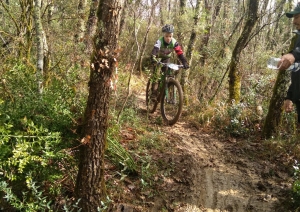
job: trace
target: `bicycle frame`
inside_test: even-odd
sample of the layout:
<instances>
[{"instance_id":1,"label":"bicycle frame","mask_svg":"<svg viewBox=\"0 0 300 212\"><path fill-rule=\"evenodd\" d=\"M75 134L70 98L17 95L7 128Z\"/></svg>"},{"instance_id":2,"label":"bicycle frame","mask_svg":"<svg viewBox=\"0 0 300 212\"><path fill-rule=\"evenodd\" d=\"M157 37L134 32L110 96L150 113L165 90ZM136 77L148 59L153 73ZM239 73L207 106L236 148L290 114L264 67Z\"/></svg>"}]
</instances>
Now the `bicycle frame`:
<instances>
[{"instance_id":1,"label":"bicycle frame","mask_svg":"<svg viewBox=\"0 0 300 212\"><path fill-rule=\"evenodd\" d=\"M175 79L176 79L177 71L177 70L172 69L168 67L166 71L161 71L161 69L163 66L164 65L159 65L158 67L157 65L154 75L155 79L158 71L162 72L158 74L160 74L160 76L158 80L159 86L158 84L159 88L160 91L158 100L160 101L164 93L168 98L168 87L166 85L170 78Z\"/></svg>"},{"instance_id":2,"label":"bicycle frame","mask_svg":"<svg viewBox=\"0 0 300 212\"><path fill-rule=\"evenodd\" d=\"M147 108L149 109L150 113L154 113L159 103L161 104L161 114L164 120L168 125L172 125L176 123L180 116L182 111L183 101L183 93L180 84L176 79L177 71L184 66L170 63L158 63L158 64L153 71L151 78L148 80L146 92L146 100ZM151 90L157 85L158 94L151 98ZM165 70L161 71L162 66L168 67Z\"/></svg>"}]
</instances>

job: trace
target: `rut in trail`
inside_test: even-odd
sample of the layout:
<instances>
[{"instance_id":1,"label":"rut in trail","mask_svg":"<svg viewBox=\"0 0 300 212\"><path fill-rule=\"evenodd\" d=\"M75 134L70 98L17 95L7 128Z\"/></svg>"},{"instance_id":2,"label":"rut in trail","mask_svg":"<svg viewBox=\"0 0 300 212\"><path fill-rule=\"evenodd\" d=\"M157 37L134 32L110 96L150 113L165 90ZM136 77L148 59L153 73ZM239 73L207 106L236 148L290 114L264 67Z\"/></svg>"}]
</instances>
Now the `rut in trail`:
<instances>
[{"instance_id":1,"label":"rut in trail","mask_svg":"<svg viewBox=\"0 0 300 212\"><path fill-rule=\"evenodd\" d=\"M283 197L288 186L287 181L288 176L284 173L277 173L277 177L267 177L272 165L265 161L256 161L256 158L249 159L245 157L242 149L236 148L236 143L216 140L211 134L207 134L187 123L180 122L171 127L164 126L162 129L166 135L174 144L173 152L168 155L164 154L164 160L170 160L174 165L173 174L168 178L164 179L164 183L161 190L161 196L157 197L154 206L151 211L158 211L162 204L173 211L177 211L236 212L243 212L250 211L264 212L285 211L277 207L281 204L279 200ZM250 151L256 151L260 144L253 143L249 143L244 147Z\"/></svg>"},{"instance_id":2,"label":"rut in trail","mask_svg":"<svg viewBox=\"0 0 300 212\"><path fill-rule=\"evenodd\" d=\"M195 124L188 123L184 122L185 117L181 117L179 121L173 126L161 126L160 129L166 136L173 145L171 152L165 152L157 159L165 161L166 167L161 166L161 172L170 168L170 163L172 167L172 173L163 179L163 184L157 189L160 195L156 196L151 212L164 211L162 208L166 208L170 211L199 212L281 212L286 211L280 202L285 199L287 193L290 189L292 179L288 174L280 170L276 164L272 164L268 161L262 161L253 154L253 158L249 157L249 153L254 153L263 146L258 143L252 143L248 141L240 141L236 142L217 138L218 136L211 133L207 133ZM139 94L139 108L146 111L144 93ZM160 116L159 110L154 114L150 115L150 119L154 119ZM248 156L244 152L248 151Z\"/></svg>"}]
</instances>

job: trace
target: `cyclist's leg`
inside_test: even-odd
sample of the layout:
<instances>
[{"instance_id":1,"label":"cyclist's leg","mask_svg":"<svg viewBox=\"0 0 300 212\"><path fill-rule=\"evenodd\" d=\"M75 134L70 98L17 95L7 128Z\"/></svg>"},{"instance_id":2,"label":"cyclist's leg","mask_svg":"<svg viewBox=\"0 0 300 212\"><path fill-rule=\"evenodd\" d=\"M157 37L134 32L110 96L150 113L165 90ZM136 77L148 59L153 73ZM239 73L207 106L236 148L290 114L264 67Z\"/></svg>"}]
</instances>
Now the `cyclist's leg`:
<instances>
[{"instance_id":1,"label":"cyclist's leg","mask_svg":"<svg viewBox=\"0 0 300 212\"><path fill-rule=\"evenodd\" d=\"M165 71L169 68L167 67L162 67L160 71L161 71L160 73L156 73L159 72L155 66L153 70L154 71L153 74L154 78L152 84L152 88L151 86L152 93L151 97L156 98L158 93L159 85L158 79L160 79L160 77L159 77L161 73L162 72L162 73L167 72ZM163 63L169 63L170 59L171 58L162 58L161 61Z\"/></svg>"},{"instance_id":2,"label":"cyclist's leg","mask_svg":"<svg viewBox=\"0 0 300 212\"><path fill-rule=\"evenodd\" d=\"M150 97L152 100L156 100L156 98L158 94L158 84L159 74L161 74L157 72L161 72L158 69L158 67L154 65L153 68L151 82L151 93Z\"/></svg>"}]
</instances>

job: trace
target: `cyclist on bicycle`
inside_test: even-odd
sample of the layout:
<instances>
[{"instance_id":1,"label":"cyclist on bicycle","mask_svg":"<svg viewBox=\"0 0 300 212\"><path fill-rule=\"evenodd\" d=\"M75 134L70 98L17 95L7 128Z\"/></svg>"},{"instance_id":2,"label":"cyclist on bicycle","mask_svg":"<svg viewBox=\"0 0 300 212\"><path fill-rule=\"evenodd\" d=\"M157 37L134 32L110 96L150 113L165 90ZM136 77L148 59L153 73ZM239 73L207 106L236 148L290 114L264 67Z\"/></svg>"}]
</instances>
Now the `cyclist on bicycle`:
<instances>
[{"instance_id":1,"label":"cyclist on bicycle","mask_svg":"<svg viewBox=\"0 0 300 212\"><path fill-rule=\"evenodd\" d=\"M157 62L160 57L162 63L169 63L173 51L175 51L179 59L183 65L185 69L189 69L189 66L181 48L181 47L177 41L173 37L174 29L173 25L168 24L162 27L163 36L158 39L155 44L151 54L151 58L154 64L158 63ZM157 92L158 84L158 82L152 84L152 93L154 97ZM166 71L168 67L162 67L162 72Z\"/></svg>"}]
</instances>

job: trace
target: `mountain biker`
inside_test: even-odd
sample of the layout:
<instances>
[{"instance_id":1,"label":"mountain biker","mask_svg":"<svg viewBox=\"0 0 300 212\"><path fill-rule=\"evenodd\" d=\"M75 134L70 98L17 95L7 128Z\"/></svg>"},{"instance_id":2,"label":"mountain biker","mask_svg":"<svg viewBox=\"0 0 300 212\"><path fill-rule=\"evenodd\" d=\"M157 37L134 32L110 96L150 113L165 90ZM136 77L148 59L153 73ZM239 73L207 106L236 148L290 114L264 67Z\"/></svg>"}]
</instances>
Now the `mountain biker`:
<instances>
[{"instance_id":1,"label":"mountain biker","mask_svg":"<svg viewBox=\"0 0 300 212\"><path fill-rule=\"evenodd\" d=\"M189 69L189 66L183 52L182 48L173 36L174 30L174 26L168 24L164 26L163 25L162 30L163 36L158 39L155 44L152 51L151 56L151 57L153 64L157 64L159 58L161 63L169 63L173 50L176 53L179 59L183 65L185 69ZM152 83L152 88L151 88L153 96L156 96L158 86L158 82L154 82L156 83ZM166 71L168 67L162 67L162 72ZM158 73L153 73L156 74Z\"/></svg>"},{"instance_id":2,"label":"mountain biker","mask_svg":"<svg viewBox=\"0 0 300 212\"><path fill-rule=\"evenodd\" d=\"M288 18L293 18L293 24L295 25L296 29L295 34L296 32L296 34L293 39L294 45L290 52L282 56L281 59L278 64L279 70L286 70L292 63L300 61L300 3L297 3L297 4L293 11L285 13ZM293 109L293 103L296 107L296 109L298 117L297 122L298 120L297 128L300 129L300 92L299 88L300 84L300 71L296 71L298 72L291 72L291 83L287 92L287 95L284 102L284 108L286 112L291 112Z\"/></svg>"}]
</instances>

